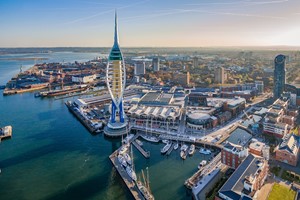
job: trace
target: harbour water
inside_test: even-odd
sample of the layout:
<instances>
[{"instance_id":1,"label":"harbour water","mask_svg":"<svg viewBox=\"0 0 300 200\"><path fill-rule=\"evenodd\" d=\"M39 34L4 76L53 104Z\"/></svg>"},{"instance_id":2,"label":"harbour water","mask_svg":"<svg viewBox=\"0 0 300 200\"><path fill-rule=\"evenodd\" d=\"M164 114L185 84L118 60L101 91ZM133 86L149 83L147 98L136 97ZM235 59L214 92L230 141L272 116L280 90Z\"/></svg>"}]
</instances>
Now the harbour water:
<instances>
[{"instance_id":1,"label":"harbour water","mask_svg":"<svg viewBox=\"0 0 300 200\"><path fill-rule=\"evenodd\" d=\"M33 93L27 93L9 96L3 96L0 90L0 126L13 125L13 137L0 143L0 167L2 171L0 175L0 199L108 199L132 199L131 195L107 157L121 145L120 139L107 139L101 134L91 135L82 125L68 110L64 102L74 98L57 100L49 98L34 98ZM165 144L151 144L144 141L144 148L152 153L150 159L146 159L133 147L134 162L137 174L141 175L141 169L149 168L151 189L156 199L192 199L185 192L184 181L195 172L200 161L205 157L197 152L183 162L179 155L179 150L173 151L169 157L161 155L160 150ZM18 73L21 63L25 69L33 65L35 61L4 60L8 57L14 57L14 55L2 56L0 58L0 85L5 84L14 74ZM82 61L92 59L100 55L92 53L70 53L34 54L27 54L17 55L21 57L45 57L49 59L44 62L63 62Z\"/></svg>"}]
</instances>

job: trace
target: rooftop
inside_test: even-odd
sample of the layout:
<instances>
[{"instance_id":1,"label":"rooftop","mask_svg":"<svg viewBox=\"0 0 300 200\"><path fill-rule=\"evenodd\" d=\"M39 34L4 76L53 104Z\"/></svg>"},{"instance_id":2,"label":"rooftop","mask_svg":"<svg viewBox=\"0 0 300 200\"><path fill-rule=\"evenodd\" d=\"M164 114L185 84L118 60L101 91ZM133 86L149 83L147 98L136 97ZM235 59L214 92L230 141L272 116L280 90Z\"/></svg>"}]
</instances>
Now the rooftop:
<instances>
[{"instance_id":1,"label":"rooftop","mask_svg":"<svg viewBox=\"0 0 300 200\"><path fill-rule=\"evenodd\" d=\"M300 146L300 137L293 134L289 134L285 135L282 142L278 147L279 150L285 150L295 155L298 155L298 153Z\"/></svg>"},{"instance_id":2,"label":"rooftop","mask_svg":"<svg viewBox=\"0 0 300 200\"><path fill-rule=\"evenodd\" d=\"M235 129L231 134L227 140L229 142L236 145L245 146L246 142L247 144L248 142L252 137L252 135L245 130L241 128L239 128L239 127Z\"/></svg>"},{"instance_id":3,"label":"rooftop","mask_svg":"<svg viewBox=\"0 0 300 200\"><path fill-rule=\"evenodd\" d=\"M257 171L260 170L263 165L260 164L261 162L260 158L256 157L251 154L249 154L246 158L235 171L222 187L219 191L219 194L222 194L232 199L251 199L251 198L244 196L247 198L241 198L242 192L244 189L244 182L245 178L250 176L256 174Z\"/></svg>"},{"instance_id":4,"label":"rooftop","mask_svg":"<svg viewBox=\"0 0 300 200\"><path fill-rule=\"evenodd\" d=\"M173 97L173 94L166 93L160 92L147 92L142 98L139 103L142 104L169 104Z\"/></svg>"}]
</instances>

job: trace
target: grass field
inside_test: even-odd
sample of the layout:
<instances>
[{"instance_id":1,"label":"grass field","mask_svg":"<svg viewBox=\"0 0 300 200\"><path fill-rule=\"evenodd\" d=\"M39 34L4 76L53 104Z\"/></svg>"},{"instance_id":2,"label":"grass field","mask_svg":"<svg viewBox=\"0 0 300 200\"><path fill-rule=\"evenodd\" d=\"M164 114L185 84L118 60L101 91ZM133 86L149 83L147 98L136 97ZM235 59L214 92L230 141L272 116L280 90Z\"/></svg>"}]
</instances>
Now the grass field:
<instances>
[{"instance_id":1,"label":"grass field","mask_svg":"<svg viewBox=\"0 0 300 200\"><path fill-rule=\"evenodd\" d=\"M294 200L296 193L295 191L291 190L288 188L282 185L275 183L270 194L268 198L268 200Z\"/></svg>"}]
</instances>

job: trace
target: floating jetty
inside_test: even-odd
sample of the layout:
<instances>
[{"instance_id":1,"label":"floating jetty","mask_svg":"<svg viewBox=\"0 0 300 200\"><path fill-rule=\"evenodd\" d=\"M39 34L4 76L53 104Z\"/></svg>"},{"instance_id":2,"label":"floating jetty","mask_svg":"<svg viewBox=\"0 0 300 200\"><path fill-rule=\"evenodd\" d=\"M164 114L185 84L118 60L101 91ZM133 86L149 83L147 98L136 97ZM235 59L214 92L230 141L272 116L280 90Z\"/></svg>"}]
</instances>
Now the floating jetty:
<instances>
[{"instance_id":1,"label":"floating jetty","mask_svg":"<svg viewBox=\"0 0 300 200\"><path fill-rule=\"evenodd\" d=\"M149 157L150 159L150 152L145 150L134 140L133 139L132 143L139 151L144 157L148 159Z\"/></svg>"},{"instance_id":2,"label":"floating jetty","mask_svg":"<svg viewBox=\"0 0 300 200\"><path fill-rule=\"evenodd\" d=\"M117 149L114 153L109 156L110 159L112 163L116 169L126 185L130 191L135 200L143 200L145 199L135 182L131 179L122 165L118 160L118 151Z\"/></svg>"},{"instance_id":3,"label":"floating jetty","mask_svg":"<svg viewBox=\"0 0 300 200\"><path fill-rule=\"evenodd\" d=\"M2 139L11 138L12 136L12 126L6 126L2 128L0 128L0 143Z\"/></svg>"}]
</instances>

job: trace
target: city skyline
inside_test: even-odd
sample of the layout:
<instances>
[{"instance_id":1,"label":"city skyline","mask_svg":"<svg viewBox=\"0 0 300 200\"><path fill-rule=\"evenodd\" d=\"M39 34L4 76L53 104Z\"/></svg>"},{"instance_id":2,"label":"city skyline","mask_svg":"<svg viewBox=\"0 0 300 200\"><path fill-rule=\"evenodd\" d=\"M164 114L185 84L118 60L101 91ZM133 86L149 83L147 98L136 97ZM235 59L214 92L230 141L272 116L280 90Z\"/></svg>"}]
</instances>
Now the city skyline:
<instances>
[{"instance_id":1,"label":"city skyline","mask_svg":"<svg viewBox=\"0 0 300 200\"><path fill-rule=\"evenodd\" d=\"M161 2L154 0L140 0L130 1L124 0L114 3L107 1L71 1L67 0L57 1L28 1L14 0L14 1L0 1L0 18L2 29L0 36L0 47L109 47L112 42L113 19L115 8L118 12L121 32L120 41L123 47L191 47L244 46L300 46L300 40L298 36L300 32L300 14L297 9L300 3L294 0L229 0L225 2L220 0L210 1L206 0L196 1L167 1Z\"/></svg>"}]
</instances>

